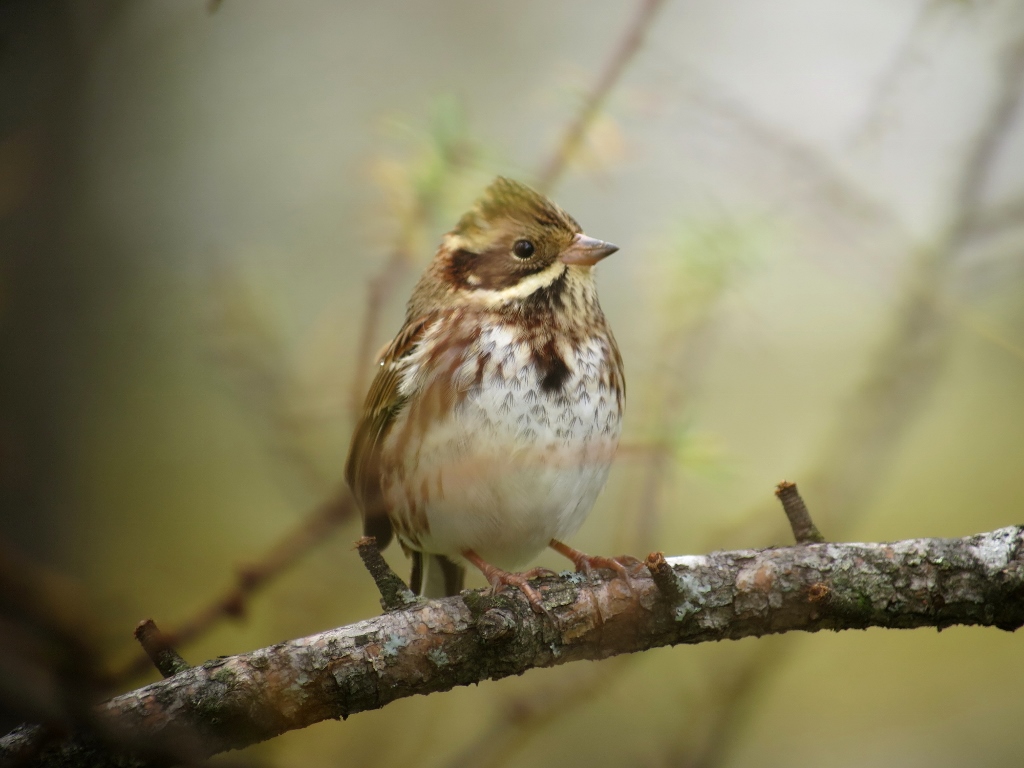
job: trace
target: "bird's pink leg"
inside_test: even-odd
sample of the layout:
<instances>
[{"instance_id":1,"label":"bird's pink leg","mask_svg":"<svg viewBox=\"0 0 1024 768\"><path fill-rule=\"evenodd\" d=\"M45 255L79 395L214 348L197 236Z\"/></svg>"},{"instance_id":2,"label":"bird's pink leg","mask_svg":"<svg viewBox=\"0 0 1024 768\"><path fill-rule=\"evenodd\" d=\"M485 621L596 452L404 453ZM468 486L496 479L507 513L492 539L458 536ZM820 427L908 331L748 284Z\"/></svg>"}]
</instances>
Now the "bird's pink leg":
<instances>
[{"instance_id":1,"label":"bird's pink leg","mask_svg":"<svg viewBox=\"0 0 1024 768\"><path fill-rule=\"evenodd\" d=\"M576 570L589 576L594 568L603 568L611 570L624 580L628 588L632 591L632 585L629 578L629 571L626 564L622 560L634 561L634 559L623 557L619 559L601 556L590 556L557 540L552 539L549 546L557 552L569 559L574 563Z\"/></svg>"},{"instance_id":2,"label":"bird's pink leg","mask_svg":"<svg viewBox=\"0 0 1024 768\"><path fill-rule=\"evenodd\" d=\"M491 586L492 590L496 591L504 586L515 586L526 596L535 612L548 614L547 610L543 605L542 597L538 591L529 585L529 579L544 575L552 575L552 570L541 568L535 568L522 573L513 573L505 571L486 562L472 550L468 549L461 552L462 556L481 571Z\"/></svg>"}]
</instances>

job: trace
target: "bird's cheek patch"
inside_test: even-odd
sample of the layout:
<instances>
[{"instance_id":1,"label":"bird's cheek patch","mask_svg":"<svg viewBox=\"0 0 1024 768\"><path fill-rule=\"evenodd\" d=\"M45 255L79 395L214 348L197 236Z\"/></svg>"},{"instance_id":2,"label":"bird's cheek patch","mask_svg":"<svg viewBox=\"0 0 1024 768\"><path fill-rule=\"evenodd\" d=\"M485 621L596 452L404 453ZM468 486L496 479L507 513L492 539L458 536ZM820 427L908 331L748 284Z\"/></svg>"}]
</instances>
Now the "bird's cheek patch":
<instances>
[{"instance_id":1,"label":"bird's cheek patch","mask_svg":"<svg viewBox=\"0 0 1024 768\"><path fill-rule=\"evenodd\" d=\"M538 257L527 262L515 263L505 248L477 253L464 249L459 249L452 254L446 276L456 286L477 290L500 291L513 287L525 279L548 268L551 264L542 262Z\"/></svg>"}]
</instances>

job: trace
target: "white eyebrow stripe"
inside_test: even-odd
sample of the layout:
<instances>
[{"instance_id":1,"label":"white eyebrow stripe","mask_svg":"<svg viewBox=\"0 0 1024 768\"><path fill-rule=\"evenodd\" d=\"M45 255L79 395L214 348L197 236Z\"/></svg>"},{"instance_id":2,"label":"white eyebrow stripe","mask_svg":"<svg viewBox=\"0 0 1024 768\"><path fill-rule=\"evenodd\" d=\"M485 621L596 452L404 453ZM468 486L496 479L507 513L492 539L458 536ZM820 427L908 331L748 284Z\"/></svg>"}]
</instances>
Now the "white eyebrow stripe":
<instances>
[{"instance_id":1,"label":"white eyebrow stripe","mask_svg":"<svg viewBox=\"0 0 1024 768\"><path fill-rule=\"evenodd\" d=\"M514 285L504 289L498 290L474 289L465 294L467 303L482 303L490 307L505 303L512 299L526 298L538 290L549 286L561 277L569 267L557 259L552 265L540 272L530 275Z\"/></svg>"}]
</instances>

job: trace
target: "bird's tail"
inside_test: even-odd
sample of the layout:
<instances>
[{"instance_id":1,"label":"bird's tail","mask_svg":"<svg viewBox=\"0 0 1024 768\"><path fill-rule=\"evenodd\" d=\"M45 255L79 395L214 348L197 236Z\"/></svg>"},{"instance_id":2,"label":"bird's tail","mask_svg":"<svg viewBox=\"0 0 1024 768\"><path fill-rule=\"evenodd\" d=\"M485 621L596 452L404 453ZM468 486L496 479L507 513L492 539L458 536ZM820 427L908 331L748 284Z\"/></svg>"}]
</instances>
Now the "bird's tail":
<instances>
[{"instance_id":1,"label":"bird's tail","mask_svg":"<svg viewBox=\"0 0 1024 768\"><path fill-rule=\"evenodd\" d=\"M410 580L410 587L417 594L429 598L439 598L455 595L462 591L465 578L465 568L444 556L412 551L412 572Z\"/></svg>"}]
</instances>

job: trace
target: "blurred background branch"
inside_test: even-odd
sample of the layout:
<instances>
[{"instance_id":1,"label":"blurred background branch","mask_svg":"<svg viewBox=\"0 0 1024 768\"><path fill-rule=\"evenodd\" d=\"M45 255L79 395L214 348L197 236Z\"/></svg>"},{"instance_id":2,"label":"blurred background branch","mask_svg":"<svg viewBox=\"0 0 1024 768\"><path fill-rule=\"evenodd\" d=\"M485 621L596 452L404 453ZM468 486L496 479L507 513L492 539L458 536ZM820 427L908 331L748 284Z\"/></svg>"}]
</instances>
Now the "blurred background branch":
<instances>
[{"instance_id":1,"label":"blurred background branch","mask_svg":"<svg viewBox=\"0 0 1024 768\"><path fill-rule=\"evenodd\" d=\"M583 99L576 113L566 128L556 149L544 164L539 174L536 187L542 192L549 193L564 173L569 163L577 153L587 133L611 92L641 47L648 30L665 0L638 0L635 4L635 14L603 68L592 89Z\"/></svg>"}]
</instances>

